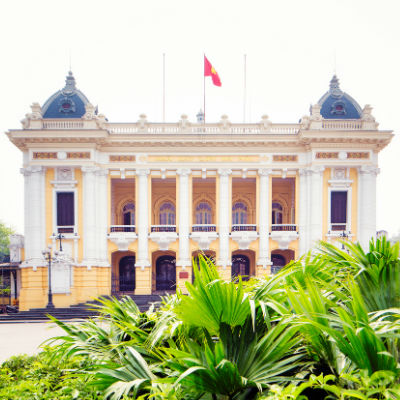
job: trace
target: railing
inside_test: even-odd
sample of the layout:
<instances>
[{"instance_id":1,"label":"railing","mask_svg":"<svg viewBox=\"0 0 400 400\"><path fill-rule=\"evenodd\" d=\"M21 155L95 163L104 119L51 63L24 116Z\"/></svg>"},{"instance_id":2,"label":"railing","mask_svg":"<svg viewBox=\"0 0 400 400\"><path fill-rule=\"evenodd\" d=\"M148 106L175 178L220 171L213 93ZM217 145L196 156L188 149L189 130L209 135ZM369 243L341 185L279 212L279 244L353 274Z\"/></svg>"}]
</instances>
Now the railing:
<instances>
[{"instance_id":1,"label":"railing","mask_svg":"<svg viewBox=\"0 0 400 400\"><path fill-rule=\"evenodd\" d=\"M46 129L80 129L84 128L84 122L82 121L44 121L43 124L43 128Z\"/></svg>"},{"instance_id":2,"label":"railing","mask_svg":"<svg viewBox=\"0 0 400 400\"><path fill-rule=\"evenodd\" d=\"M347 231L347 224L345 223L331 223L329 226L329 230L332 231Z\"/></svg>"},{"instance_id":3,"label":"railing","mask_svg":"<svg viewBox=\"0 0 400 400\"><path fill-rule=\"evenodd\" d=\"M176 232L176 225L152 225L151 228L151 232Z\"/></svg>"},{"instance_id":4,"label":"railing","mask_svg":"<svg viewBox=\"0 0 400 400\"><path fill-rule=\"evenodd\" d=\"M216 232L216 225L208 224L194 224L196 225L192 225L192 232Z\"/></svg>"},{"instance_id":5,"label":"railing","mask_svg":"<svg viewBox=\"0 0 400 400\"><path fill-rule=\"evenodd\" d=\"M75 233L75 226L57 226L57 233Z\"/></svg>"},{"instance_id":6,"label":"railing","mask_svg":"<svg viewBox=\"0 0 400 400\"><path fill-rule=\"evenodd\" d=\"M297 231L297 225L293 224L272 224L271 226L271 230L272 232L277 231Z\"/></svg>"},{"instance_id":7,"label":"railing","mask_svg":"<svg viewBox=\"0 0 400 400\"><path fill-rule=\"evenodd\" d=\"M111 234L113 232L135 232L135 225L111 225L110 230Z\"/></svg>"},{"instance_id":8,"label":"railing","mask_svg":"<svg viewBox=\"0 0 400 400\"><path fill-rule=\"evenodd\" d=\"M361 121L355 120L347 120L331 121L323 120L322 125L323 129L347 130L358 130L362 128L362 124Z\"/></svg>"},{"instance_id":9,"label":"railing","mask_svg":"<svg viewBox=\"0 0 400 400\"><path fill-rule=\"evenodd\" d=\"M227 134L231 135L256 134L273 134L294 135L298 133L300 126L299 124L271 124L268 128L264 128L262 123L245 124L235 123L225 126L221 123L205 123L207 124L191 123L183 124L179 122L173 123L153 123L145 122L144 124L140 123L107 123L106 128L110 134L121 134L125 135L132 134L179 134L204 135Z\"/></svg>"},{"instance_id":10,"label":"railing","mask_svg":"<svg viewBox=\"0 0 400 400\"><path fill-rule=\"evenodd\" d=\"M111 289L111 293L114 294L119 294L123 292L127 292L132 293L135 289L135 280L131 279L127 279L126 277L117 277L113 276L112 278Z\"/></svg>"},{"instance_id":11,"label":"railing","mask_svg":"<svg viewBox=\"0 0 400 400\"><path fill-rule=\"evenodd\" d=\"M253 224L236 224L232 225L232 232L243 231L256 231L257 229L257 225Z\"/></svg>"}]
</instances>

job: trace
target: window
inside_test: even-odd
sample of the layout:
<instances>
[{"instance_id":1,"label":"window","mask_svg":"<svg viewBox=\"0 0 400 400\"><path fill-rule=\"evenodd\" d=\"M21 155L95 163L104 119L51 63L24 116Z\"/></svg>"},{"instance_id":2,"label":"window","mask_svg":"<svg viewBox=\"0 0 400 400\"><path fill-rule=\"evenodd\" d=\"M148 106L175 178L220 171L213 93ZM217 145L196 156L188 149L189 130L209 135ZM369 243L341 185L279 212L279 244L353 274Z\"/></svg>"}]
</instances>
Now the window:
<instances>
[{"instance_id":1,"label":"window","mask_svg":"<svg viewBox=\"0 0 400 400\"><path fill-rule=\"evenodd\" d=\"M59 233L73 233L74 231L75 220L74 209L74 192L57 192L57 224Z\"/></svg>"},{"instance_id":2,"label":"window","mask_svg":"<svg viewBox=\"0 0 400 400\"><path fill-rule=\"evenodd\" d=\"M273 202L272 205L272 224L282 224L283 222L283 209L282 205L278 202Z\"/></svg>"},{"instance_id":3,"label":"window","mask_svg":"<svg viewBox=\"0 0 400 400\"><path fill-rule=\"evenodd\" d=\"M159 219L159 224L162 225L175 225L175 208L173 204L169 202L167 202L162 204L160 208Z\"/></svg>"},{"instance_id":4,"label":"window","mask_svg":"<svg viewBox=\"0 0 400 400\"><path fill-rule=\"evenodd\" d=\"M343 231L347 229L347 191L331 191L331 212L330 216L331 220L331 230L336 230Z\"/></svg>"},{"instance_id":5,"label":"window","mask_svg":"<svg viewBox=\"0 0 400 400\"><path fill-rule=\"evenodd\" d=\"M123 216L123 225L135 225L135 204L133 203L127 203L123 208L122 212Z\"/></svg>"},{"instance_id":6,"label":"window","mask_svg":"<svg viewBox=\"0 0 400 400\"><path fill-rule=\"evenodd\" d=\"M210 205L206 202L201 202L197 205L196 210L196 224L212 224L212 210Z\"/></svg>"},{"instance_id":7,"label":"window","mask_svg":"<svg viewBox=\"0 0 400 400\"><path fill-rule=\"evenodd\" d=\"M233 205L232 210L232 224L236 225L239 224L247 224L247 208L244 203L240 202L237 202Z\"/></svg>"}]
</instances>

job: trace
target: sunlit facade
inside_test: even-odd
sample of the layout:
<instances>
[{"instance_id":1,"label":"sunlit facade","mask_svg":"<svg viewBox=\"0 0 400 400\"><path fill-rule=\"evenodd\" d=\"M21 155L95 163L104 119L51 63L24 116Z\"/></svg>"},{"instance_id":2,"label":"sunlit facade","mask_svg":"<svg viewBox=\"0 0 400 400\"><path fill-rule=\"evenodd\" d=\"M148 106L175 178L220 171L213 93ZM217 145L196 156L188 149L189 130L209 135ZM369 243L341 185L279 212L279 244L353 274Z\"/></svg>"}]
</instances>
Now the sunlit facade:
<instances>
[{"instance_id":1,"label":"sunlit facade","mask_svg":"<svg viewBox=\"0 0 400 400\"><path fill-rule=\"evenodd\" d=\"M21 261L18 272L18 296L21 310L45 306L47 301L47 266L41 252L49 245L58 250L57 234L63 234L62 245L66 258L52 266L52 286L55 306L66 306L83 302L100 295L128 293L138 295L175 291L177 287L185 291L185 281L192 281L192 259L201 253L214 258L225 280L237 276L262 276L271 273L310 250L319 239L333 241L341 237L366 244L376 232L376 184L379 151L391 141L392 132L379 130L368 104L362 110L355 100L341 90L337 78L333 77L328 91L298 123L274 123L265 115L256 123L239 124L230 122L226 115L215 123L193 122L184 114L177 123L151 123L143 114L136 123L112 123L95 109L83 93L76 88L74 77L69 73L64 89L57 92L42 106L34 103L22 123L22 129L7 131L8 138L23 152L23 173L25 181L25 222L24 243L16 240L12 254L15 261Z\"/></svg>"}]
</instances>

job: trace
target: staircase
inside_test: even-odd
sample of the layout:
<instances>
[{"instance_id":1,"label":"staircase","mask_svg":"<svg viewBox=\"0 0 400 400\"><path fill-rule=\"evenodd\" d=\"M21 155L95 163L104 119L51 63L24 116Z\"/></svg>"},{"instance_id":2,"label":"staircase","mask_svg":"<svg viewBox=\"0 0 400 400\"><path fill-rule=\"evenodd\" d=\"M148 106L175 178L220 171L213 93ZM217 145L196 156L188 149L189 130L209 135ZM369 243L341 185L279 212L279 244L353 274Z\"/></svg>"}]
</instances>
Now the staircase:
<instances>
[{"instance_id":1,"label":"staircase","mask_svg":"<svg viewBox=\"0 0 400 400\"><path fill-rule=\"evenodd\" d=\"M34 308L27 311L22 311L17 313L7 314L0 314L0 323L36 322L47 321L49 320L48 316L49 314L60 320L67 320L84 319L98 315L98 312L91 307L95 304L100 304L96 301L89 301L91 302L78 304L63 308L55 308L51 309L45 308ZM147 311L152 303L160 301L160 295L130 295L142 312Z\"/></svg>"}]
</instances>

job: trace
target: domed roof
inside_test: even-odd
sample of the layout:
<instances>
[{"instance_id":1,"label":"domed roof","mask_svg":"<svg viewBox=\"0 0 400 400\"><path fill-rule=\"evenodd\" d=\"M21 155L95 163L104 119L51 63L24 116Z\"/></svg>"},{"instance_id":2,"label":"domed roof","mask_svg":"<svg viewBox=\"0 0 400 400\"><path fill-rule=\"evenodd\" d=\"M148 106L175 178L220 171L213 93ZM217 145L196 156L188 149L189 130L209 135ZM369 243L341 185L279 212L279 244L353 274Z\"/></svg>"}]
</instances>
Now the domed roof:
<instances>
[{"instance_id":1,"label":"domed roof","mask_svg":"<svg viewBox=\"0 0 400 400\"><path fill-rule=\"evenodd\" d=\"M362 115L362 110L358 103L349 95L341 90L339 86L339 81L335 74L330 82L329 91L322 96L318 103L321 107L320 113L324 119L360 119Z\"/></svg>"},{"instance_id":2,"label":"domed roof","mask_svg":"<svg viewBox=\"0 0 400 400\"><path fill-rule=\"evenodd\" d=\"M66 81L65 87L52 95L45 103L42 108L42 112L43 118L81 118L85 113L85 106L90 102L81 91L77 89L75 79L71 71L69 71Z\"/></svg>"}]
</instances>

